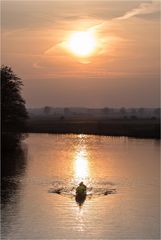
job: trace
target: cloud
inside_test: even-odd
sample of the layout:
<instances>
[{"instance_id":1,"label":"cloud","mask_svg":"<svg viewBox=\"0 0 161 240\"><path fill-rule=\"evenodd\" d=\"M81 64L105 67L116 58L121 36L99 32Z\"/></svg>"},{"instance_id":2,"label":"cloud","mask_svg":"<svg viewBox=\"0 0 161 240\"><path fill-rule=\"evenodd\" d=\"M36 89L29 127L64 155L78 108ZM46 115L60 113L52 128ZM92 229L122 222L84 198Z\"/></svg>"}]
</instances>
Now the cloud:
<instances>
[{"instance_id":1,"label":"cloud","mask_svg":"<svg viewBox=\"0 0 161 240\"><path fill-rule=\"evenodd\" d=\"M117 18L118 19L122 20L124 19L128 19L135 16L140 15L145 15L154 13L159 12L160 8L160 3L158 1L154 1L151 3L141 3L138 8L132 9L134 10L129 11L122 16Z\"/></svg>"}]
</instances>

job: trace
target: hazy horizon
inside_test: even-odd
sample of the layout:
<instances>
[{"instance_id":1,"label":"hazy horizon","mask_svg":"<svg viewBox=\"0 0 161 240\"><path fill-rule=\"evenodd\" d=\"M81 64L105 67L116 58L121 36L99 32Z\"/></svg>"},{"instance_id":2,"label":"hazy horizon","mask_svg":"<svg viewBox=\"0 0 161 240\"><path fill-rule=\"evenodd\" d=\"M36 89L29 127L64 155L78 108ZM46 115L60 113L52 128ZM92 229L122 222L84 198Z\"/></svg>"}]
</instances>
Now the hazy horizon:
<instances>
[{"instance_id":1,"label":"hazy horizon","mask_svg":"<svg viewBox=\"0 0 161 240\"><path fill-rule=\"evenodd\" d=\"M160 101L160 0L112 1L22 1L13 1L2 1L2 54L1 58L2 64L11 66L14 72L24 80L23 96L26 101L27 107L40 107L44 106L97 108L110 107L114 108L125 107L160 107ZM71 47L68 43L71 36L76 33L85 32L94 34L95 43L91 53L83 56L80 55L81 47L77 46L78 53L73 52ZM90 49L90 41L87 46Z\"/></svg>"},{"instance_id":2,"label":"hazy horizon","mask_svg":"<svg viewBox=\"0 0 161 240\"><path fill-rule=\"evenodd\" d=\"M66 108L73 109L71 108L76 109L102 109L106 108L117 109L123 108L128 109L138 109L142 108L147 109L153 109L160 108L160 106L158 107L142 107L138 106L134 107L126 107L122 106L118 107L105 106L101 107L96 107L80 106L60 106L62 107L58 106L47 105L43 105L41 106L36 107L34 106L27 106L28 109L41 109L45 107L57 108L60 109L58 108L62 109Z\"/></svg>"}]
</instances>

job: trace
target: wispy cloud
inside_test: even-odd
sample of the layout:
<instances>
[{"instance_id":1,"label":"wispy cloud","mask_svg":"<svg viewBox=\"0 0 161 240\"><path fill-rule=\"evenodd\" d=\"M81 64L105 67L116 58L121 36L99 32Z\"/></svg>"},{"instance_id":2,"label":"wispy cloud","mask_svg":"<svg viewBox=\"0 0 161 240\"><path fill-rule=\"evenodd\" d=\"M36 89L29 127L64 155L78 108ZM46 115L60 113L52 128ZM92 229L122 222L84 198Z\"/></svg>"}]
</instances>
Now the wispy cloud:
<instances>
[{"instance_id":1,"label":"wispy cloud","mask_svg":"<svg viewBox=\"0 0 161 240\"><path fill-rule=\"evenodd\" d=\"M122 16L117 18L118 19L122 20L123 19L128 19L135 16L140 15L153 14L151 13L159 12L160 8L160 2L158 1L154 1L150 3L141 3L138 8L133 9L130 11L129 11Z\"/></svg>"}]
</instances>

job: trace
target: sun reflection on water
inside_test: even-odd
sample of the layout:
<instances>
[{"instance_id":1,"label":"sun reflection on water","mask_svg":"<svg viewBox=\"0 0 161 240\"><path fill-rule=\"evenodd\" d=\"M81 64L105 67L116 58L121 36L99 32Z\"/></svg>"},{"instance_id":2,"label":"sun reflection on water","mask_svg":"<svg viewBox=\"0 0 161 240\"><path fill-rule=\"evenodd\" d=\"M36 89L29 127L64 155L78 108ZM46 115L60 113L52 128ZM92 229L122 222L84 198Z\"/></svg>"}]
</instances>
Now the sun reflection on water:
<instances>
[{"instance_id":1,"label":"sun reflection on water","mask_svg":"<svg viewBox=\"0 0 161 240\"><path fill-rule=\"evenodd\" d=\"M82 149L76 152L75 159L75 177L81 179L83 179L89 176L89 171L88 160L88 156L87 152L85 148Z\"/></svg>"},{"instance_id":2,"label":"sun reflection on water","mask_svg":"<svg viewBox=\"0 0 161 240\"><path fill-rule=\"evenodd\" d=\"M89 178L89 157L88 152L86 148L85 142L83 141L82 140L82 135L80 135L80 140L81 140L77 148L76 152L74 154L74 169L75 177L76 179L83 180L87 178L88 176Z\"/></svg>"}]
</instances>

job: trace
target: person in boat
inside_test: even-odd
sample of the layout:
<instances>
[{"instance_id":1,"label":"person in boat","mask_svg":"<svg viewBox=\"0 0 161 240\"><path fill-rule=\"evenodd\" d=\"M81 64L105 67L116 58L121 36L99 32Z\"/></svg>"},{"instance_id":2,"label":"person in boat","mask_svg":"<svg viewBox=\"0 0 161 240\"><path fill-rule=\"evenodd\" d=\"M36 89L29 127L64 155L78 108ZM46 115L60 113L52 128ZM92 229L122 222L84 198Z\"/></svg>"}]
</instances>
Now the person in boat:
<instances>
[{"instance_id":1,"label":"person in boat","mask_svg":"<svg viewBox=\"0 0 161 240\"><path fill-rule=\"evenodd\" d=\"M82 181L76 189L76 194L75 199L79 206L81 207L83 204L86 198L86 193L87 189L86 184L85 186L83 182Z\"/></svg>"},{"instance_id":2,"label":"person in boat","mask_svg":"<svg viewBox=\"0 0 161 240\"><path fill-rule=\"evenodd\" d=\"M87 190L87 187L86 186L82 181L76 189L76 194L79 195L85 195Z\"/></svg>"}]
</instances>

